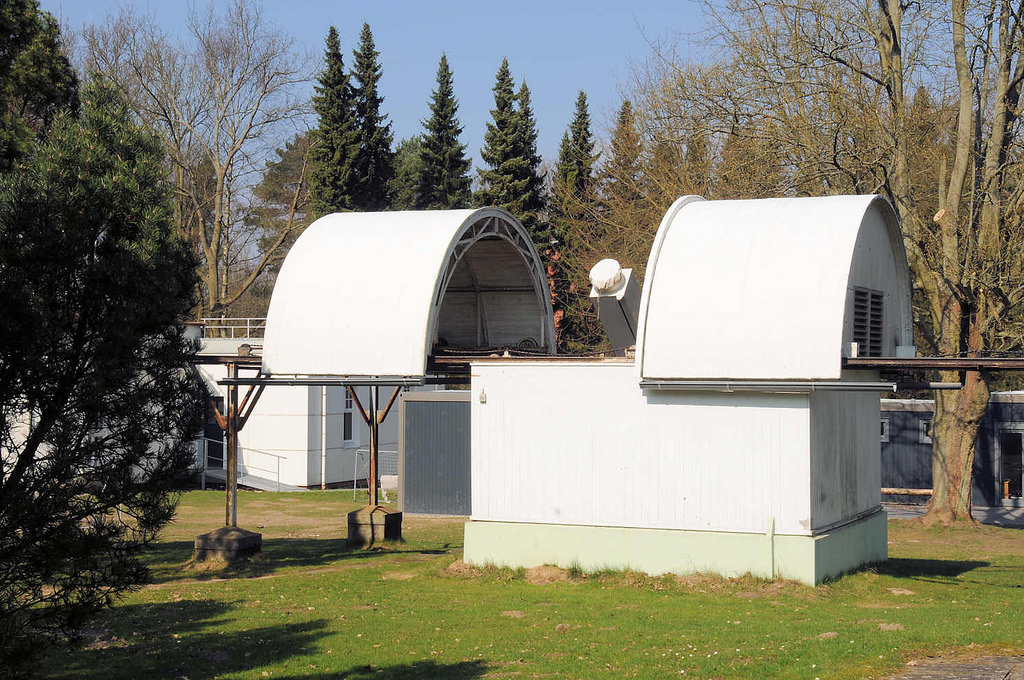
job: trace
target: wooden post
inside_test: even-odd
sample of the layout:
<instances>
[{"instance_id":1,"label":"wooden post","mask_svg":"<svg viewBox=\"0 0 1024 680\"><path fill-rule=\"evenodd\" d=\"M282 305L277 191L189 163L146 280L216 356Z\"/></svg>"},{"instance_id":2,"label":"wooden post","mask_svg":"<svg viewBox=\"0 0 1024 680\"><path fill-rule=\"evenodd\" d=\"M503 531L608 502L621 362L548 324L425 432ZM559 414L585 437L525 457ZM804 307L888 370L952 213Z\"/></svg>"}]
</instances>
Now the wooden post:
<instances>
[{"instance_id":1,"label":"wooden post","mask_svg":"<svg viewBox=\"0 0 1024 680\"><path fill-rule=\"evenodd\" d=\"M238 440L238 385L227 385L227 396L226 414L227 432L227 460L225 526L237 527L237 500ZM228 374L230 378L238 378L237 364L231 362L228 366Z\"/></svg>"},{"instance_id":2,"label":"wooden post","mask_svg":"<svg viewBox=\"0 0 1024 680\"><path fill-rule=\"evenodd\" d=\"M369 454L368 505L375 507L379 502L379 493L377 479L378 457L378 414L377 410L378 386L373 386L370 391L369 426Z\"/></svg>"}]
</instances>

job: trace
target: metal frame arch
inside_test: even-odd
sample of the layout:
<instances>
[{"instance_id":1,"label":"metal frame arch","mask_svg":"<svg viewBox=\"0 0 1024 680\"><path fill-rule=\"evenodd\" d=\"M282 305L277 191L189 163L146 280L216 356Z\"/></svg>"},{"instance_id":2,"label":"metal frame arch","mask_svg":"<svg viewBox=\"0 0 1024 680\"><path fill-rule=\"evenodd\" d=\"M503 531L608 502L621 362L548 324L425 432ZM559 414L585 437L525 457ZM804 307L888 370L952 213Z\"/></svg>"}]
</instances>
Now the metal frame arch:
<instances>
[{"instance_id":1,"label":"metal frame arch","mask_svg":"<svg viewBox=\"0 0 1024 680\"><path fill-rule=\"evenodd\" d=\"M450 242L438 273L432 298L427 330L424 341L425 356L429 356L436 340L438 317L451 279L458 265L479 241L486 238L500 238L514 247L527 271L543 317L540 321L540 329L543 335L542 342L549 354L556 354L553 306L548 292L547 277L543 264L525 227L510 213L502 209L490 207L474 211L462 224Z\"/></svg>"}]
</instances>

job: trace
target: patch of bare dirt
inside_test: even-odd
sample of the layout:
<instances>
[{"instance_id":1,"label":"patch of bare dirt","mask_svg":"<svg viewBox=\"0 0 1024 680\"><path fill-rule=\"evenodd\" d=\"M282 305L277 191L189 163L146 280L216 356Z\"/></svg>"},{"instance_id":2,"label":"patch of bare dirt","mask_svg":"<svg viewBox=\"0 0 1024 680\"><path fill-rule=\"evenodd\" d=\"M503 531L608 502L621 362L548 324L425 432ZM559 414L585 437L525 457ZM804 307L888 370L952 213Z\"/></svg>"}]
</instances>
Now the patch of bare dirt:
<instances>
[{"instance_id":1,"label":"patch of bare dirt","mask_svg":"<svg viewBox=\"0 0 1024 680\"><path fill-rule=\"evenodd\" d=\"M901 631L905 630L904 625L897 623L879 623L879 629L883 631Z\"/></svg>"},{"instance_id":2,"label":"patch of bare dirt","mask_svg":"<svg viewBox=\"0 0 1024 680\"><path fill-rule=\"evenodd\" d=\"M526 570L526 581L535 585L545 585L558 582L566 582L570 580L567 571L556 566L548 565L543 565Z\"/></svg>"},{"instance_id":3,"label":"patch of bare dirt","mask_svg":"<svg viewBox=\"0 0 1024 680\"><path fill-rule=\"evenodd\" d=\"M452 577L478 577L481 571L475 566L468 564L461 560L457 560L440 571L441 575Z\"/></svg>"},{"instance_id":4,"label":"patch of bare dirt","mask_svg":"<svg viewBox=\"0 0 1024 680\"><path fill-rule=\"evenodd\" d=\"M84 648L88 650L100 650L118 647L127 647L129 643L116 635L112 635L108 629L87 629L78 632L82 639Z\"/></svg>"},{"instance_id":5,"label":"patch of bare dirt","mask_svg":"<svg viewBox=\"0 0 1024 680\"><path fill-rule=\"evenodd\" d=\"M403 581L410 580L416 577L416 574L411 572L403 572L399 571L397 572L389 572L381 575L383 580L388 580Z\"/></svg>"},{"instance_id":6,"label":"patch of bare dirt","mask_svg":"<svg viewBox=\"0 0 1024 680\"><path fill-rule=\"evenodd\" d=\"M525 617L525 613L521 611L517 610L510 610L506 611L502 611L501 614L504 617L514 618L517 619Z\"/></svg>"}]
</instances>

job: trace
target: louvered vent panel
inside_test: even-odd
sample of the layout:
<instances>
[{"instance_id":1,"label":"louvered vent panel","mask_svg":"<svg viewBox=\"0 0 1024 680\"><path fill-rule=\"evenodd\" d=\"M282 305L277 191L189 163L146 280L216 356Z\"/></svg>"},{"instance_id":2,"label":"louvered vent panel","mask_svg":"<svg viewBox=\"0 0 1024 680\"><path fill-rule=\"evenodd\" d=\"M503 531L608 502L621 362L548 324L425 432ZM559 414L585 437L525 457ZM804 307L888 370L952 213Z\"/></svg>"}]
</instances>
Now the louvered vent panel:
<instances>
[{"instance_id":1,"label":"louvered vent panel","mask_svg":"<svg viewBox=\"0 0 1024 680\"><path fill-rule=\"evenodd\" d=\"M858 345L858 355L864 357L882 357L883 339L883 292L862 288L854 288L854 304L853 339Z\"/></svg>"}]
</instances>

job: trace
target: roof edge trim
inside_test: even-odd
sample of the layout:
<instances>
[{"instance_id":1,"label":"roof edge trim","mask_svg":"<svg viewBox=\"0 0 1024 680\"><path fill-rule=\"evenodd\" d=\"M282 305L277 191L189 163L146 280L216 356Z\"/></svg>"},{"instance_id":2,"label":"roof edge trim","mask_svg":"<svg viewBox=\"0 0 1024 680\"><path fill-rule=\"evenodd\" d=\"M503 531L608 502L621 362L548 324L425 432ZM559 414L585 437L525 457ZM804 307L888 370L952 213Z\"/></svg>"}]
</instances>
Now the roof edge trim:
<instances>
[{"instance_id":1,"label":"roof edge trim","mask_svg":"<svg viewBox=\"0 0 1024 680\"><path fill-rule=\"evenodd\" d=\"M637 327L636 350L636 358L635 363L640 376L644 376L644 346L647 329L648 307L658 261L663 243L668 234L669 229L677 214L686 206L693 203L706 201L703 197L696 195L687 195L679 198L672 204L660 222L651 250L645 271L641 295L641 302Z\"/></svg>"}]
</instances>

